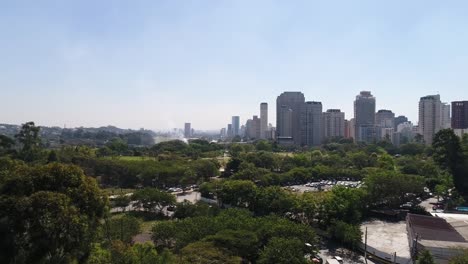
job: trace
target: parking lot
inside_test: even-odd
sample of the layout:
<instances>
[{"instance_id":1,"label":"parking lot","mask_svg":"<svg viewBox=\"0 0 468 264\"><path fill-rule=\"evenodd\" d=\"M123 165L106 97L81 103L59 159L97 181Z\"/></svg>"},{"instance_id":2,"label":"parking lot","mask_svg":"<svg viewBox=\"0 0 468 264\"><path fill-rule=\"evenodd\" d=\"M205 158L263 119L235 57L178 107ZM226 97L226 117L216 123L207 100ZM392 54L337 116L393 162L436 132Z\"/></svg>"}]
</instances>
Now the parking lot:
<instances>
[{"instance_id":1,"label":"parking lot","mask_svg":"<svg viewBox=\"0 0 468 264\"><path fill-rule=\"evenodd\" d=\"M342 186L350 188L359 188L363 185L361 181L353 181L349 180L339 181L323 180L321 181L315 182L311 182L301 185L294 185L286 187L285 188L292 191L297 192L310 192L327 191L331 190L334 186Z\"/></svg>"},{"instance_id":2,"label":"parking lot","mask_svg":"<svg viewBox=\"0 0 468 264\"><path fill-rule=\"evenodd\" d=\"M378 220L373 220L362 223L361 230L363 233L363 237L362 241L365 241L365 231L367 226L367 238L368 252L390 261L392 260L394 254L396 253L397 257L397 263L410 263L410 256L409 245L405 221L395 222L390 222Z\"/></svg>"}]
</instances>

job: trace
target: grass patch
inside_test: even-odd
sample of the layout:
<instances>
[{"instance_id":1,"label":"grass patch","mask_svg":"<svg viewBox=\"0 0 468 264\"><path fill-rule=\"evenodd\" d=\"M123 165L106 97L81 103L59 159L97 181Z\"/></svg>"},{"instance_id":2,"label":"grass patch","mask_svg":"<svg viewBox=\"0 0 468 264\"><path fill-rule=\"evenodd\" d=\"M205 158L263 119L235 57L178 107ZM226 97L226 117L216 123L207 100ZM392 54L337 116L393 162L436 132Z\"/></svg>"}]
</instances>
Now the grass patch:
<instances>
[{"instance_id":1,"label":"grass patch","mask_svg":"<svg viewBox=\"0 0 468 264\"><path fill-rule=\"evenodd\" d=\"M103 191L108 195L118 195L130 193L132 193L137 189L133 189L117 188L104 188Z\"/></svg>"},{"instance_id":2,"label":"grass patch","mask_svg":"<svg viewBox=\"0 0 468 264\"><path fill-rule=\"evenodd\" d=\"M153 220L151 221L146 221L142 222L141 227L141 233L151 233L151 230L153 226L157 221L158 223L158 220Z\"/></svg>"},{"instance_id":3,"label":"grass patch","mask_svg":"<svg viewBox=\"0 0 468 264\"><path fill-rule=\"evenodd\" d=\"M156 160L156 158L155 157L141 156L115 156L113 157L109 157L109 159L115 159L127 161L141 161L152 160Z\"/></svg>"}]
</instances>

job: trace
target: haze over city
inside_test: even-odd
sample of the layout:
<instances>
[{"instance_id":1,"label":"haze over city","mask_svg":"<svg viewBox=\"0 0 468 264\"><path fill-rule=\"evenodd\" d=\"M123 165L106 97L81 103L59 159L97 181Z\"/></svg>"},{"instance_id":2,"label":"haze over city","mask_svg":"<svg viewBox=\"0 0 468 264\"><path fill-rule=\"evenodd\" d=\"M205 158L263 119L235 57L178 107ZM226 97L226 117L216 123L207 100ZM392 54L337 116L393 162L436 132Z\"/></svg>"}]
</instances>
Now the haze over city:
<instances>
[{"instance_id":1,"label":"haze over city","mask_svg":"<svg viewBox=\"0 0 468 264\"><path fill-rule=\"evenodd\" d=\"M321 3L314 1L209 1L197 2L175 1L59 1L30 1L27 5L20 1L0 3L0 60L2 101L0 105L0 121L18 124L34 119L38 125L97 126L110 124L126 128L172 129L190 121L197 129L219 129L229 123L232 115L240 115L242 124L256 112L261 101L274 106L276 98L282 91L302 91L308 100L321 101L325 109L338 108L346 113L346 118L352 118L354 97L362 90L370 90L377 99L377 109L392 109L397 115L402 114L417 122L419 97L440 92L443 103L458 100L468 84L468 78L464 71L468 66L466 1L445 3L438 1L393 1L389 2L359 1L359 6L355 2L343 1ZM270 119L273 124L277 114L270 108Z\"/></svg>"}]
</instances>

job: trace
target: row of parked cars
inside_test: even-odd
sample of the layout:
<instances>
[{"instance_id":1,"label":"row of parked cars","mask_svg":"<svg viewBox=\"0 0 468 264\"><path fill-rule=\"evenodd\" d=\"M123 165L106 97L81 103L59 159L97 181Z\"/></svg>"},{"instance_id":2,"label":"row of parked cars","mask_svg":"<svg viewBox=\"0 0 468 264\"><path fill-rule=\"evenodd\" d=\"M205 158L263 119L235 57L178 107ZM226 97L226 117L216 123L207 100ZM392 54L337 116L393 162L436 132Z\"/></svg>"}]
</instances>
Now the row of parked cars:
<instances>
[{"instance_id":1,"label":"row of parked cars","mask_svg":"<svg viewBox=\"0 0 468 264\"><path fill-rule=\"evenodd\" d=\"M189 185L191 186L183 187L184 188L178 187L172 187L167 189L168 192L173 193L190 192L196 190L198 190L198 185Z\"/></svg>"},{"instance_id":2,"label":"row of parked cars","mask_svg":"<svg viewBox=\"0 0 468 264\"><path fill-rule=\"evenodd\" d=\"M333 186L337 185L340 186L344 186L352 188L359 188L362 186L362 182L360 181L351 181L349 180L339 181L323 180L319 182L314 182L306 183L305 186L308 187L313 187L317 188L329 186Z\"/></svg>"}]
</instances>

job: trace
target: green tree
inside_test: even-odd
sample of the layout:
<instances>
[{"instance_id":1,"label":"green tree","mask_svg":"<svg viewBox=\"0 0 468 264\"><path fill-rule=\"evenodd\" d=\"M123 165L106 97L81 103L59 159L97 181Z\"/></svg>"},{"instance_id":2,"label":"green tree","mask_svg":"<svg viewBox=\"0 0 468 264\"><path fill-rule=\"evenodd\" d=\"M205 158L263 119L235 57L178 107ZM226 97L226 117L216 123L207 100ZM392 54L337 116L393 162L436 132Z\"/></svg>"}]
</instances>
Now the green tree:
<instances>
[{"instance_id":1,"label":"green tree","mask_svg":"<svg viewBox=\"0 0 468 264\"><path fill-rule=\"evenodd\" d=\"M172 249L175 245L177 232L181 230L176 229L176 223L171 221L158 221L152 228L152 240L154 243L157 249L162 249L167 248Z\"/></svg>"},{"instance_id":2,"label":"green tree","mask_svg":"<svg viewBox=\"0 0 468 264\"><path fill-rule=\"evenodd\" d=\"M468 192L468 188L466 183L466 176L464 170L464 165L465 161L463 157L462 146L461 148L460 140L451 129L445 129L439 131L435 136L432 146L434 151L433 156L434 161L440 165L444 169L448 170L453 176L453 180L454 184L457 189L460 193Z\"/></svg>"},{"instance_id":3,"label":"green tree","mask_svg":"<svg viewBox=\"0 0 468 264\"><path fill-rule=\"evenodd\" d=\"M22 166L9 172L14 176L2 180L0 184L0 251L0 263L10 263L13 259L16 263L49 262L72 262L76 260L84 260L91 249L91 244L95 237L96 231L105 212L107 201L94 179L85 176L80 168L54 163L49 165L32 167Z\"/></svg>"},{"instance_id":4,"label":"green tree","mask_svg":"<svg viewBox=\"0 0 468 264\"><path fill-rule=\"evenodd\" d=\"M107 224L109 232L109 237L113 240L120 240L126 243L131 243L134 236L140 233L141 220L131 216L126 215L118 218L113 218L109 219Z\"/></svg>"},{"instance_id":5,"label":"green tree","mask_svg":"<svg viewBox=\"0 0 468 264\"><path fill-rule=\"evenodd\" d=\"M371 173L365 178L365 187L369 195L369 198L372 203L371 206L386 204L393 208L396 208L403 203L408 201L407 193L419 195L423 193L425 184L424 183L424 178L420 176L406 175L394 172L384 171L369 172Z\"/></svg>"},{"instance_id":6,"label":"green tree","mask_svg":"<svg viewBox=\"0 0 468 264\"><path fill-rule=\"evenodd\" d=\"M306 247L305 243L296 238L289 238L291 239L283 238L278 238L276 237L271 239L263 250L261 251L260 256L258 263L260 264L281 263L285 263L298 264L307 263L304 257L306 251Z\"/></svg>"},{"instance_id":7,"label":"green tree","mask_svg":"<svg viewBox=\"0 0 468 264\"><path fill-rule=\"evenodd\" d=\"M12 153L14 145L15 145L15 141L11 138L5 135L0 135L0 156L2 156L6 154Z\"/></svg>"},{"instance_id":8,"label":"green tree","mask_svg":"<svg viewBox=\"0 0 468 264\"><path fill-rule=\"evenodd\" d=\"M241 138L239 135L237 135L233 137L232 140L233 143L241 142L242 139Z\"/></svg>"},{"instance_id":9,"label":"green tree","mask_svg":"<svg viewBox=\"0 0 468 264\"><path fill-rule=\"evenodd\" d=\"M213 216L219 211L219 207L214 207L205 203L200 202L198 203L192 204L192 203L188 201L184 201L182 202L177 204L177 206L173 216L174 218L181 219L189 217L204 216Z\"/></svg>"},{"instance_id":10,"label":"green tree","mask_svg":"<svg viewBox=\"0 0 468 264\"><path fill-rule=\"evenodd\" d=\"M241 258L237 256L230 255L224 250L217 248L213 243L207 242L196 242L188 245L181 250L180 257L180 263L187 264L204 264L208 263L213 264L241 264Z\"/></svg>"},{"instance_id":11,"label":"green tree","mask_svg":"<svg viewBox=\"0 0 468 264\"><path fill-rule=\"evenodd\" d=\"M108 249L102 248L100 244L94 244L91 251L89 256L86 262L86 264L112 264L111 259L111 253Z\"/></svg>"},{"instance_id":12,"label":"green tree","mask_svg":"<svg viewBox=\"0 0 468 264\"><path fill-rule=\"evenodd\" d=\"M257 189L256 185L252 181L244 180L229 180L222 183L220 190L217 191L217 196L220 201L224 204L228 204L232 206L241 207L247 208L254 203Z\"/></svg>"},{"instance_id":13,"label":"green tree","mask_svg":"<svg viewBox=\"0 0 468 264\"><path fill-rule=\"evenodd\" d=\"M204 239L205 241L213 243L216 247L221 248L228 250L232 254L230 255L239 256L252 262L256 261L259 241L255 233L250 231L244 230L223 230L214 235L209 236Z\"/></svg>"},{"instance_id":14,"label":"green tree","mask_svg":"<svg viewBox=\"0 0 468 264\"><path fill-rule=\"evenodd\" d=\"M456 256L450 259L449 264L464 264L468 263L468 250L464 249L464 250L462 249L459 255Z\"/></svg>"},{"instance_id":15,"label":"green tree","mask_svg":"<svg viewBox=\"0 0 468 264\"><path fill-rule=\"evenodd\" d=\"M130 250L130 253L132 257L133 262L131 263L140 264L157 264L162 262L161 258L152 244L148 242L144 243L138 243L132 246Z\"/></svg>"},{"instance_id":16,"label":"green tree","mask_svg":"<svg viewBox=\"0 0 468 264\"><path fill-rule=\"evenodd\" d=\"M266 215L272 213L280 215L284 215L292 210L296 207L296 200L294 196L277 186L269 186L271 187L259 188L257 189L255 201L250 207L257 215Z\"/></svg>"},{"instance_id":17,"label":"green tree","mask_svg":"<svg viewBox=\"0 0 468 264\"><path fill-rule=\"evenodd\" d=\"M431 253L427 250L423 250L419 255L416 263L419 264L434 264L437 262L435 262L433 257Z\"/></svg>"},{"instance_id":18,"label":"green tree","mask_svg":"<svg viewBox=\"0 0 468 264\"><path fill-rule=\"evenodd\" d=\"M343 221L336 221L330 225L328 229L328 233L335 239L341 242L354 248L355 247L357 246L359 242L361 242L362 237L362 233L359 225L351 224L347 223Z\"/></svg>"},{"instance_id":19,"label":"green tree","mask_svg":"<svg viewBox=\"0 0 468 264\"><path fill-rule=\"evenodd\" d=\"M48 155L47 162L49 163L58 161L58 157L56 152L53 150L51 150Z\"/></svg>"},{"instance_id":20,"label":"green tree","mask_svg":"<svg viewBox=\"0 0 468 264\"><path fill-rule=\"evenodd\" d=\"M35 126L34 122L28 122L23 124L19 132L14 136L18 140L22 147L19 154L22 160L29 162L36 160L40 157L41 147L41 140L39 136L40 128L41 127Z\"/></svg>"},{"instance_id":21,"label":"green tree","mask_svg":"<svg viewBox=\"0 0 468 264\"><path fill-rule=\"evenodd\" d=\"M260 140L256 142L255 146L258 152L259 151L272 151L272 145L269 141L265 140Z\"/></svg>"},{"instance_id":22,"label":"green tree","mask_svg":"<svg viewBox=\"0 0 468 264\"><path fill-rule=\"evenodd\" d=\"M135 191L132 196L132 199L136 201L136 206L143 209L147 212L155 213L160 212L166 206L173 205L176 201L175 197L171 194L154 188L147 188Z\"/></svg>"}]
</instances>

